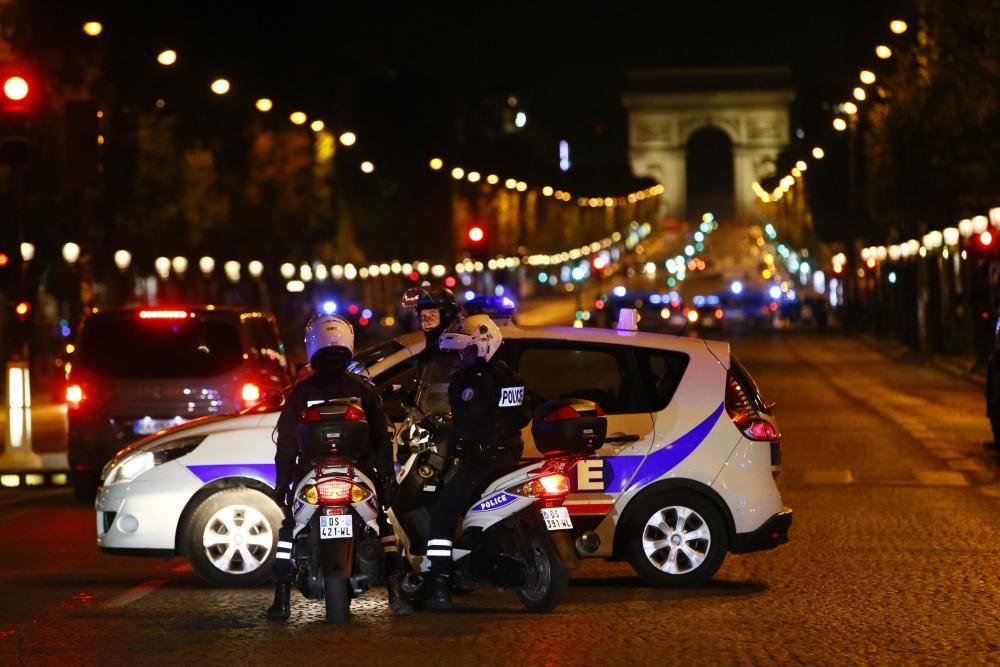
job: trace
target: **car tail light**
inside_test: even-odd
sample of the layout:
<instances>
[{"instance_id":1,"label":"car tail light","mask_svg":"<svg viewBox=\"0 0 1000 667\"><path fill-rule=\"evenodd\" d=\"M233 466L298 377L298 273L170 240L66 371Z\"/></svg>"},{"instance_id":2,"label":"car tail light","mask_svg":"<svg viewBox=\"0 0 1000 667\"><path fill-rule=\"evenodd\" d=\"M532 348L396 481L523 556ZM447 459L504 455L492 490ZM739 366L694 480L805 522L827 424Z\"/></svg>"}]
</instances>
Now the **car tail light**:
<instances>
[{"instance_id":1,"label":"car tail light","mask_svg":"<svg viewBox=\"0 0 1000 667\"><path fill-rule=\"evenodd\" d=\"M66 387L65 395L68 406L72 408L78 408L80 404L84 399L84 393L82 387L77 384L72 384Z\"/></svg>"},{"instance_id":2,"label":"car tail light","mask_svg":"<svg viewBox=\"0 0 1000 667\"><path fill-rule=\"evenodd\" d=\"M568 476L562 473L550 473L506 490L510 493L522 496L549 499L566 497L570 491L570 482Z\"/></svg>"},{"instance_id":3,"label":"car tail light","mask_svg":"<svg viewBox=\"0 0 1000 667\"><path fill-rule=\"evenodd\" d=\"M247 407L250 407L260 401L261 395L261 390L259 386L253 383L247 383L242 386L241 395L242 399Z\"/></svg>"},{"instance_id":4,"label":"car tail light","mask_svg":"<svg viewBox=\"0 0 1000 667\"><path fill-rule=\"evenodd\" d=\"M754 441L770 442L780 440L780 435L773 424L762 417L758 408L760 401L749 394L731 369L727 375L727 380L725 396L725 405L727 412L734 423L747 438ZM756 387L752 390L756 393Z\"/></svg>"},{"instance_id":5,"label":"car tail light","mask_svg":"<svg viewBox=\"0 0 1000 667\"><path fill-rule=\"evenodd\" d=\"M189 317L189 312L182 310L141 310L139 313L139 319L185 319Z\"/></svg>"},{"instance_id":6,"label":"car tail light","mask_svg":"<svg viewBox=\"0 0 1000 667\"><path fill-rule=\"evenodd\" d=\"M750 426L743 430L749 439L764 441L771 441L779 438L779 434L773 425L769 422L761 419L758 419L751 422Z\"/></svg>"}]
</instances>

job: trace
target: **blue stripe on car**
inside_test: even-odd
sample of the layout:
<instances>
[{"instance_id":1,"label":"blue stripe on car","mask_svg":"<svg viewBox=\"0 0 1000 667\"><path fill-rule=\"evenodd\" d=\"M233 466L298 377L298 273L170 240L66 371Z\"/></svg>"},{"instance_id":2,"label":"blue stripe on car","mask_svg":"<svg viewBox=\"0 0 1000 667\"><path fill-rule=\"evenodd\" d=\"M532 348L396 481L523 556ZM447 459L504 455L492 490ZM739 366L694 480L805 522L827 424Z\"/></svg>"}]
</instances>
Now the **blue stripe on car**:
<instances>
[{"instance_id":1,"label":"blue stripe on car","mask_svg":"<svg viewBox=\"0 0 1000 667\"><path fill-rule=\"evenodd\" d=\"M186 467L205 484L225 477L247 477L263 481L273 487L275 483L276 476L274 463L262 463L258 464L226 464L192 465Z\"/></svg>"},{"instance_id":2,"label":"blue stripe on car","mask_svg":"<svg viewBox=\"0 0 1000 667\"><path fill-rule=\"evenodd\" d=\"M644 486L657 479L671 470L679 464L701 444L709 434L724 410L724 404L720 404L717 409L704 420L674 442L651 454L646 457L629 486L628 490Z\"/></svg>"}]
</instances>

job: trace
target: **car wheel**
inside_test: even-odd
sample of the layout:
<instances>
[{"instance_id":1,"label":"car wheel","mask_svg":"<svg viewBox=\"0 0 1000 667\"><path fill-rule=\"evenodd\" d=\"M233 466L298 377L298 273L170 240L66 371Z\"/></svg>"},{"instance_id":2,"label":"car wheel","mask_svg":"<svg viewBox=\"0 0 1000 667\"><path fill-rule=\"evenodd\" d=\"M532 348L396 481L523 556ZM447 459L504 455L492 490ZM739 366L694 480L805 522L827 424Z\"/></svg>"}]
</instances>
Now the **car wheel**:
<instances>
[{"instance_id":1,"label":"car wheel","mask_svg":"<svg viewBox=\"0 0 1000 667\"><path fill-rule=\"evenodd\" d=\"M70 472L70 485L75 499L79 502L85 504L93 505L96 499L99 483L98 476L96 472L74 470Z\"/></svg>"},{"instance_id":2,"label":"car wheel","mask_svg":"<svg viewBox=\"0 0 1000 667\"><path fill-rule=\"evenodd\" d=\"M627 522L624 547L629 561L645 583L658 586L700 585L710 580L722 565L728 546L728 533L725 521L715 505L702 496L692 492L677 491L658 494L643 500L631 511Z\"/></svg>"},{"instance_id":3,"label":"car wheel","mask_svg":"<svg viewBox=\"0 0 1000 667\"><path fill-rule=\"evenodd\" d=\"M220 490L201 502L191 516L186 534L186 552L196 573L208 583L218 586L251 586L265 581L270 577L278 532L283 518L279 509L271 498L255 490L242 488Z\"/></svg>"}]
</instances>

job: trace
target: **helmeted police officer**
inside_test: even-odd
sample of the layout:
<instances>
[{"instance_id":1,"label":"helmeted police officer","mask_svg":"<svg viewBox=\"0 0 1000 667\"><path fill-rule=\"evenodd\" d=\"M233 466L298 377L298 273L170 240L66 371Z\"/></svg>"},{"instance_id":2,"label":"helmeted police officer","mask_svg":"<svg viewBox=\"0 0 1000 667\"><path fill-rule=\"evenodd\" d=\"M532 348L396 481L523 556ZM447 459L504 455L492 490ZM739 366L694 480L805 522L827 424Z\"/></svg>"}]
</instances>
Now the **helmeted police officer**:
<instances>
[{"instance_id":1,"label":"helmeted police officer","mask_svg":"<svg viewBox=\"0 0 1000 667\"><path fill-rule=\"evenodd\" d=\"M431 611L443 611L451 608L452 539L458 521L489 482L516 467L524 449L520 431L532 418L527 405L523 380L495 355L503 340L500 328L485 314L464 317L454 330L441 334L440 349L457 352L462 367L453 375L448 391L456 436L461 443L463 457L455 474L441 492L434 507L430 509L431 523L426 553L431 563L430 591L423 604Z\"/></svg>"},{"instance_id":2,"label":"helmeted police officer","mask_svg":"<svg viewBox=\"0 0 1000 667\"><path fill-rule=\"evenodd\" d=\"M287 397L277 424L275 502L285 511L285 519L279 532L274 569L276 584L274 601L267 611L268 619L285 620L290 616L290 594L294 573L292 554L294 523L290 510L292 483L308 472L308 464L299 458L297 431L299 414L311 405L339 398L358 398L369 423L370 445L368 451L357 463L359 468L376 474L368 476L379 481L379 499L387 508L396 484L394 475L387 419L379 395L368 382L346 369L354 354L354 332L349 322L337 315L317 315L306 324L305 340L307 356L314 373L297 384ZM381 541L386 557L385 566L390 607L395 614L413 613L410 605L399 596L402 572L395 536L383 512L379 519Z\"/></svg>"},{"instance_id":3,"label":"helmeted police officer","mask_svg":"<svg viewBox=\"0 0 1000 667\"><path fill-rule=\"evenodd\" d=\"M450 411L447 393L452 374L457 369L458 361L453 353L442 351L439 346L440 335L458 318L459 309L453 293L448 288L437 288L423 291L418 300L415 307L419 316L421 327L425 335L425 346L418 363L418 384L415 399L416 408L424 415L446 413Z\"/></svg>"}]
</instances>

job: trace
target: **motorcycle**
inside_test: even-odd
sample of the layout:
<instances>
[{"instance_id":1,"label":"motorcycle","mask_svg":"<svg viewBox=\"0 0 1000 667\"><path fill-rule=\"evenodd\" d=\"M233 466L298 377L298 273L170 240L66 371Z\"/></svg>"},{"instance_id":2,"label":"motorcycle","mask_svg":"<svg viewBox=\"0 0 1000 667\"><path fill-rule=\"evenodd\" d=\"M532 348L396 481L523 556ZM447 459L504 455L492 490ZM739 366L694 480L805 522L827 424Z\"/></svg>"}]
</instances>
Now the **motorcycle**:
<instances>
[{"instance_id":1,"label":"motorcycle","mask_svg":"<svg viewBox=\"0 0 1000 667\"><path fill-rule=\"evenodd\" d=\"M344 622L349 619L351 599L362 595L378 578L382 553L378 525L379 507L378 488L369 476L354 464L368 446L368 426L364 412L354 399L339 399L308 407L300 416L298 433L302 454L310 468L295 486L291 515L295 519L293 556L295 568L294 584L307 599L325 600L327 621Z\"/></svg>"},{"instance_id":2,"label":"motorcycle","mask_svg":"<svg viewBox=\"0 0 1000 667\"><path fill-rule=\"evenodd\" d=\"M563 501L570 491L570 471L582 460L602 446L606 433L606 420L600 408L592 402L572 399L548 402L535 412L532 428L535 445L545 456L493 481L466 512L453 545L453 579L458 589L487 585L502 589L513 588L522 604L530 611L550 612L562 602L568 587L569 571L580 565L571 535L572 521ZM433 414L416 424L409 445L425 445L409 457L399 477L399 487L389 516L409 569L403 581L403 593L417 605L424 594L430 566L426 553L430 522L429 510L455 467L450 416Z\"/></svg>"}]
</instances>

